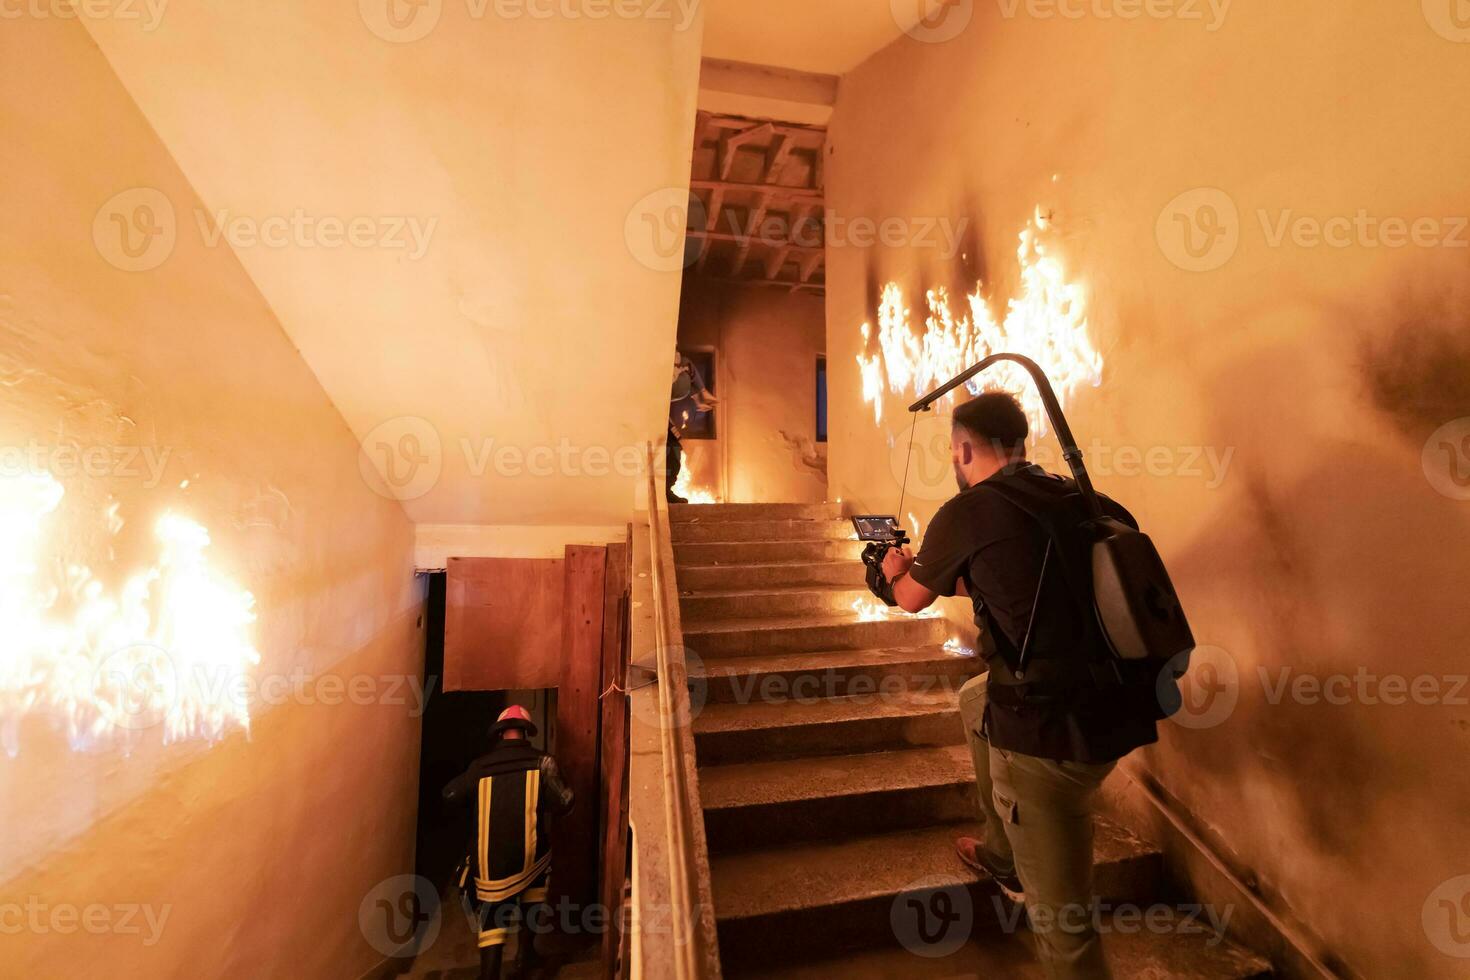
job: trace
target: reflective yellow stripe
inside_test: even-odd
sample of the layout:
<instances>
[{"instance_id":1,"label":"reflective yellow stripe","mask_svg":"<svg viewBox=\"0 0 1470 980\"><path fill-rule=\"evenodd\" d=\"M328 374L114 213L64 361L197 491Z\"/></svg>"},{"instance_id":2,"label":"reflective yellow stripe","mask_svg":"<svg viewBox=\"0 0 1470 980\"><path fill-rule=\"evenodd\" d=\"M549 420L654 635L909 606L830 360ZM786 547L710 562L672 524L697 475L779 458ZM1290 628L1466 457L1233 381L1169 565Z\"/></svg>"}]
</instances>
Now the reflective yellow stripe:
<instances>
[{"instance_id":1,"label":"reflective yellow stripe","mask_svg":"<svg viewBox=\"0 0 1470 980\"><path fill-rule=\"evenodd\" d=\"M488 859L489 823L491 808L491 798L493 787L493 777L484 777L479 782L479 807L477 833L478 863L476 870L481 874L488 873L489 863Z\"/></svg>"},{"instance_id":2,"label":"reflective yellow stripe","mask_svg":"<svg viewBox=\"0 0 1470 980\"><path fill-rule=\"evenodd\" d=\"M547 886L543 886L538 888L529 889L525 891L522 897L523 901L529 903L542 903L547 901L549 890Z\"/></svg>"},{"instance_id":3,"label":"reflective yellow stripe","mask_svg":"<svg viewBox=\"0 0 1470 980\"><path fill-rule=\"evenodd\" d=\"M497 928L478 934L478 948L486 948L503 945L507 942L511 930L507 928Z\"/></svg>"},{"instance_id":4,"label":"reflective yellow stripe","mask_svg":"<svg viewBox=\"0 0 1470 980\"><path fill-rule=\"evenodd\" d=\"M481 901L500 901L514 896L525 890L527 885L549 869L552 855L548 854L532 866L509 878L490 881L476 877L476 894Z\"/></svg>"},{"instance_id":5,"label":"reflective yellow stripe","mask_svg":"<svg viewBox=\"0 0 1470 980\"><path fill-rule=\"evenodd\" d=\"M526 777L525 800L526 804L525 817L525 867L532 867L536 862L537 836L537 809L538 805L540 772L539 768L527 771Z\"/></svg>"}]
</instances>

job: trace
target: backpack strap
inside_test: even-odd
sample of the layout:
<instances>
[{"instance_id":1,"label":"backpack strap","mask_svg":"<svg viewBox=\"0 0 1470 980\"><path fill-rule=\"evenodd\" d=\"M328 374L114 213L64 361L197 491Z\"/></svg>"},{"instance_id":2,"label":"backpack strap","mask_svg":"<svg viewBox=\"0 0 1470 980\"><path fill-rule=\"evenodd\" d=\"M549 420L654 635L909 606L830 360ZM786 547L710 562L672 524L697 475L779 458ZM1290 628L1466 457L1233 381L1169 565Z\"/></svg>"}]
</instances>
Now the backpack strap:
<instances>
[{"instance_id":1,"label":"backpack strap","mask_svg":"<svg viewBox=\"0 0 1470 980\"><path fill-rule=\"evenodd\" d=\"M1064 586L1090 640L1086 658L1076 664L1097 688L1115 688L1123 682L1111 657L1100 655L1106 647L1096 620L1090 568L1074 550L1083 538L1082 526L1089 518L1072 507L1070 502L1083 503L1075 481L1055 477L1066 489L1061 495L1042 491L1018 473L990 479L976 486L1001 497L1035 521L1048 537L1048 555L1060 572ZM1045 559L1019 661L1012 670L1017 680L1025 682L1028 667L1032 666L1030 648L1037 613L1050 565Z\"/></svg>"}]
</instances>

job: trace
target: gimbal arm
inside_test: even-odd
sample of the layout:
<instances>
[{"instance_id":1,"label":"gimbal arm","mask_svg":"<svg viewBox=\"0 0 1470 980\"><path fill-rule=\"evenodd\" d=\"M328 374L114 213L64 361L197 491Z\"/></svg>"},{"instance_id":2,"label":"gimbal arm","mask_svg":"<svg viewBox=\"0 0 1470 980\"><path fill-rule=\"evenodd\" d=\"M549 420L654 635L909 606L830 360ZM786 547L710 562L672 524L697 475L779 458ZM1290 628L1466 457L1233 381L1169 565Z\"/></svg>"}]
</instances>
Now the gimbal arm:
<instances>
[{"instance_id":1,"label":"gimbal arm","mask_svg":"<svg viewBox=\"0 0 1470 980\"><path fill-rule=\"evenodd\" d=\"M1102 507L1085 467L1082 451L1077 445L1052 386L1042 369L1031 359L1023 355L1010 353L997 353L986 358L912 404L908 410L912 413L927 411L938 400L993 365L1002 361L1010 361L1021 365L1033 378L1038 388L1043 404L1063 450L1063 457L1067 462L1093 518L1103 517Z\"/></svg>"}]
</instances>

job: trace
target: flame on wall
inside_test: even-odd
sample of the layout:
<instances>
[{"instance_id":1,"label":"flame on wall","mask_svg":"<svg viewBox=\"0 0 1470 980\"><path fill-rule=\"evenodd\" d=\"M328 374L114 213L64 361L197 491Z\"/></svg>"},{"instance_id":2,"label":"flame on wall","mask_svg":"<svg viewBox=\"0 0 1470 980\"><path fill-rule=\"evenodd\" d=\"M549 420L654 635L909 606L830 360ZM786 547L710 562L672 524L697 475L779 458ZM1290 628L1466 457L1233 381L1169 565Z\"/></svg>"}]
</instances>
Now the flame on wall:
<instances>
[{"instance_id":1,"label":"flame on wall","mask_svg":"<svg viewBox=\"0 0 1470 980\"><path fill-rule=\"evenodd\" d=\"M955 315L947 289L937 288L926 292L927 314L922 332L916 331L901 286L890 281L881 292L876 339L871 323L862 324L863 350L856 358L861 374L864 400L873 406L876 424L882 423L885 392L915 400L994 352L1021 353L1035 360L1048 375L1064 407L1080 385L1100 385L1104 361L1088 334L1086 289L1068 279L1062 262L1048 249L1051 221L1038 210L1019 237L1020 285L1016 296L1008 302L1004 319L997 323L981 283L968 298L969 315ZM1031 423L1033 436L1044 436L1049 428L1042 403L1028 374L1018 365L1003 362L966 384L971 394L1000 388L1018 395Z\"/></svg>"},{"instance_id":2,"label":"flame on wall","mask_svg":"<svg viewBox=\"0 0 1470 980\"><path fill-rule=\"evenodd\" d=\"M692 474L687 453L681 449L681 470L673 488L675 494L686 499L692 504L716 504L720 502L717 496L706 489L692 486Z\"/></svg>"},{"instance_id":3,"label":"flame on wall","mask_svg":"<svg viewBox=\"0 0 1470 980\"><path fill-rule=\"evenodd\" d=\"M119 744L130 748L146 729L161 728L163 744L195 739L217 742L235 727L249 732L250 719L242 683L260 658L249 635L255 617L253 596L217 574L205 560L210 541L207 529L185 517L167 512L154 525L159 553L155 564L129 577L113 592L87 567L76 564L57 570L44 561L48 533L65 490L49 473L0 478L0 619L7 631L0 653L0 741L11 756L18 754L21 722L35 715L64 730L73 750ZM115 506L108 511L109 529L114 535L123 527Z\"/></svg>"}]
</instances>

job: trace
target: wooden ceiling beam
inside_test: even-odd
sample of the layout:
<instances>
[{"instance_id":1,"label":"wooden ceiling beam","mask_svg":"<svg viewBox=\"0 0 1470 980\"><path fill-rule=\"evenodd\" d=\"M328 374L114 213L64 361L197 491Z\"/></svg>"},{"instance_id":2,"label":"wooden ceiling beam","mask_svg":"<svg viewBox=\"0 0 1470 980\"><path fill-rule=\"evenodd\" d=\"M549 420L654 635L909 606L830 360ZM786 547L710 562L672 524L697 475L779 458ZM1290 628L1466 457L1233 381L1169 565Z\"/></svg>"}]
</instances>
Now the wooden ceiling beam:
<instances>
[{"instance_id":1,"label":"wooden ceiling beam","mask_svg":"<svg viewBox=\"0 0 1470 980\"><path fill-rule=\"evenodd\" d=\"M727 232L690 230L687 235L692 238L703 238L713 241L732 242L738 244L747 240L747 236L740 234L732 234ZM804 254L816 253L824 255L824 248L820 246L807 246L788 240L759 241L758 244L767 245L773 248L784 248Z\"/></svg>"},{"instance_id":2,"label":"wooden ceiling beam","mask_svg":"<svg viewBox=\"0 0 1470 980\"><path fill-rule=\"evenodd\" d=\"M696 189L723 190L729 193L770 193L777 200L803 201L820 205L825 197L820 190L808 187L795 187L780 185L766 185L757 183L696 179L691 181L691 186Z\"/></svg>"},{"instance_id":3,"label":"wooden ceiling beam","mask_svg":"<svg viewBox=\"0 0 1470 980\"><path fill-rule=\"evenodd\" d=\"M821 294L825 292L825 284L819 283L803 283L791 280L749 278L711 277L715 281L739 285L783 288L791 292L809 291Z\"/></svg>"}]
</instances>

